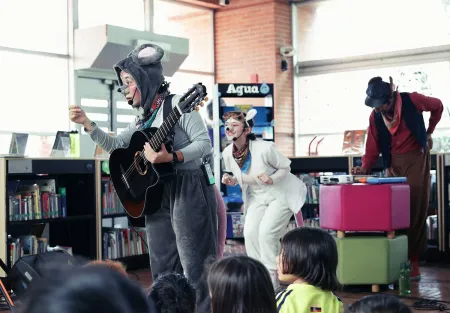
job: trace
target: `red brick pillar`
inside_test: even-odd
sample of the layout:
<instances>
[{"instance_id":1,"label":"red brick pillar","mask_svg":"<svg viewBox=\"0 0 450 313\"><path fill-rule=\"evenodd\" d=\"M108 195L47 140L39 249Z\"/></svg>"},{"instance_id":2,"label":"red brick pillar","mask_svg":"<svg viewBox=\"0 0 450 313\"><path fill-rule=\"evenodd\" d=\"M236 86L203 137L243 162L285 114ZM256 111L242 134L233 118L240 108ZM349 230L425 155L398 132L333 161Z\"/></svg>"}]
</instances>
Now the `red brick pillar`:
<instances>
[{"instance_id":1,"label":"red brick pillar","mask_svg":"<svg viewBox=\"0 0 450 313\"><path fill-rule=\"evenodd\" d=\"M275 83L275 139L277 146L286 156L294 156L294 142L293 137L294 133L293 96L293 71L292 58L287 58L289 70L282 72L281 67L282 58L279 52L282 46L292 45L291 26L291 9L287 0L231 0L229 5L215 11L215 63L216 83L251 83L252 74L258 74L259 82Z\"/></svg>"}]
</instances>

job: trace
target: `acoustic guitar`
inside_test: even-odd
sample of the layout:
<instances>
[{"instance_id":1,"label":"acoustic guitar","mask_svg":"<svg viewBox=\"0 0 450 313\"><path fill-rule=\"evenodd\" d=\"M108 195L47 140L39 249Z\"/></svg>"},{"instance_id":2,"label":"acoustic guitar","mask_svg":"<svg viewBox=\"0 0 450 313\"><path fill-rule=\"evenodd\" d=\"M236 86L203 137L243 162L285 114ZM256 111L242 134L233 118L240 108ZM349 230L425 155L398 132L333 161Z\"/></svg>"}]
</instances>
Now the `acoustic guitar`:
<instances>
[{"instance_id":1,"label":"acoustic guitar","mask_svg":"<svg viewBox=\"0 0 450 313\"><path fill-rule=\"evenodd\" d=\"M153 164L146 159L143 148L147 141L155 152L160 151L161 145L164 143L168 151L172 152L172 144L168 135L176 124L183 114L191 112L199 106L205 98L207 94L205 86L200 83L193 86L188 92L181 97L179 102L172 110L164 120L161 126L158 128L151 127L146 129L136 131L133 135L127 148L118 148L111 153L109 160L110 174L112 182L118 196L128 215L133 218L139 218L145 215L151 215L160 209L163 193L163 182L173 179L175 172L173 163L167 163ZM163 109L163 103L160 109Z\"/></svg>"}]
</instances>

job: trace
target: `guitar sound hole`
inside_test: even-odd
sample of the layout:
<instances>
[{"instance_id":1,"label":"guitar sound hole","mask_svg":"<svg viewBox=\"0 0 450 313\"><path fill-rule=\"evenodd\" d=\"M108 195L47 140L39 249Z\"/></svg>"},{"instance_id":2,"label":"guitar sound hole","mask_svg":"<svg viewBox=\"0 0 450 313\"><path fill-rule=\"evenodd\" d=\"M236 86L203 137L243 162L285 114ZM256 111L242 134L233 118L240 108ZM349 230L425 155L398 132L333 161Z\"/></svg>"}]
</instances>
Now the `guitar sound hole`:
<instances>
[{"instance_id":1,"label":"guitar sound hole","mask_svg":"<svg viewBox=\"0 0 450 313\"><path fill-rule=\"evenodd\" d=\"M145 175L147 172L148 168L148 164L144 164L145 158L140 156L140 151L138 151L135 153L134 160L134 165L136 169L137 172L141 175Z\"/></svg>"}]
</instances>

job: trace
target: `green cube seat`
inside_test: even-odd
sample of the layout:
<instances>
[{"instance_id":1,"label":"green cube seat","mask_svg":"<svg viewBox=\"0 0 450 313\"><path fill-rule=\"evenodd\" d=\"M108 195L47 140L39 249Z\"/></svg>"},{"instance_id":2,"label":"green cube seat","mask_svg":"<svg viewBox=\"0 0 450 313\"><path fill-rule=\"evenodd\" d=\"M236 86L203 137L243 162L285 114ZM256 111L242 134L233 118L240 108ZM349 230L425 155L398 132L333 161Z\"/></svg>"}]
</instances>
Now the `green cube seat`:
<instances>
[{"instance_id":1,"label":"green cube seat","mask_svg":"<svg viewBox=\"0 0 450 313\"><path fill-rule=\"evenodd\" d=\"M408 240L406 235L397 235L394 239L389 239L384 236L353 236L341 238L335 238L337 244L338 254L338 268L337 273L339 281L345 285L376 285L391 284L395 282L399 279L401 263L406 263L408 260Z\"/></svg>"}]
</instances>

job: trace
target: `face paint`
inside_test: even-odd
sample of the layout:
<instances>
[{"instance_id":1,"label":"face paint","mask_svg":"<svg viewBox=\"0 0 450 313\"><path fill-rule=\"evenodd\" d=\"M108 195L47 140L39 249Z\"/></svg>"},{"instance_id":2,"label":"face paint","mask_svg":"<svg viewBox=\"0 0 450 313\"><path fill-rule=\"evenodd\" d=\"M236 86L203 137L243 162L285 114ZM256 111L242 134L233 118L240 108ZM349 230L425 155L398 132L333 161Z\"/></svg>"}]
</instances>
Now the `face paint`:
<instances>
[{"instance_id":1,"label":"face paint","mask_svg":"<svg viewBox=\"0 0 450 313\"><path fill-rule=\"evenodd\" d=\"M128 102L132 107L136 109L140 107L140 105L141 99L139 90L134 79L129 73L122 71L120 74L121 79L123 84L120 88L121 92L126 98Z\"/></svg>"},{"instance_id":2,"label":"face paint","mask_svg":"<svg viewBox=\"0 0 450 313\"><path fill-rule=\"evenodd\" d=\"M239 138L242 134L244 131L244 125L243 121L240 121L234 118L235 117L231 117L225 121L225 132L227 139L228 140L232 140L235 138Z\"/></svg>"}]
</instances>

